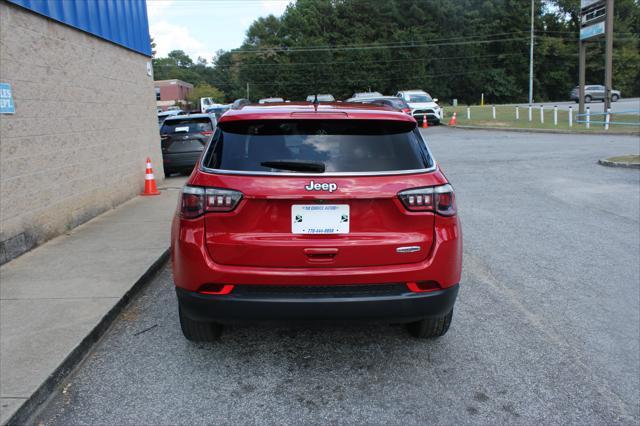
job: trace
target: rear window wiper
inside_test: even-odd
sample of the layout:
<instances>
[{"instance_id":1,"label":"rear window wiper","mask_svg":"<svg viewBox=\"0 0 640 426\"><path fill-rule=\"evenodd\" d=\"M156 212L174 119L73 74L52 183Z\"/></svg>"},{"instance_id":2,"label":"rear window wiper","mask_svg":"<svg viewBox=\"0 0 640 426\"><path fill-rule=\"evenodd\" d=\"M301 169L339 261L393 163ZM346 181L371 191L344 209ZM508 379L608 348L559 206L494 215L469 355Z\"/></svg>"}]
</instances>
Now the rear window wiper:
<instances>
[{"instance_id":1,"label":"rear window wiper","mask_svg":"<svg viewBox=\"0 0 640 426\"><path fill-rule=\"evenodd\" d=\"M325 164L318 162L303 161L291 160L273 160L271 161L265 161L260 163L262 167L267 167L277 169L295 171L302 172L306 172L323 173L325 170Z\"/></svg>"}]
</instances>

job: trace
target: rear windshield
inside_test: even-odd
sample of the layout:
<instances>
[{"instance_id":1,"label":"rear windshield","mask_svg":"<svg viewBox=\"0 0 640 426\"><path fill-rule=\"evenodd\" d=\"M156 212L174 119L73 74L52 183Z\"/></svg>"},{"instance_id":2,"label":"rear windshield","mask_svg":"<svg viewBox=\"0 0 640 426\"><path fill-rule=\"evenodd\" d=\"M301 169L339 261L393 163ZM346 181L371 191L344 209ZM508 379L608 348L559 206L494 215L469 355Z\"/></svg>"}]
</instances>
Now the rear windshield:
<instances>
[{"instance_id":1,"label":"rear windshield","mask_svg":"<svg viewBox=\"0 0 640 426\"><path fill-rule=\"evenodd\" d=\"M283 173L291 173L291 170L262 165L266 162L305 162L324 165L324 173L338 172L342 173L355 172L379 172L413 170L428 168L432 165L432 161L422 140L415 129L415 123L398 121L326 120L262 120L264 121L231 122L222 124L214 136L209 151L205 157L205 167L226 170Z\"/></svg>"},{"instance_id":2,"label":"rear windshield","mask_svg":"<svg viewBox=\"0 0 640 426\"><path fill-rule=\"evenodd\" d=\"M398 109L408 108L408 105L401 99L382 99L384 100L379 100L367 101L370 103L388 105Z\"/></svg>"},{"instance_id":3,"label":"rear windshield","mask_svg":"<svg viewBox=\"0 0 640 426\"><path fill-rule=\"evenodd\" d=\"M409 97L409 102L417 103L424 102L432 102L432 98L430 96L421 94L410 94Z\"/></svg>"},{"instance_id":4,"label":"rear windshield","mask_svg":"<svg viewBox=\"0 0 640 426\"><path fill-rule=\"evenodd\" d=\"M164 123L161 129L161 134L180 133L197 133L205 131L213 131L211 120L204 118L190 118L188 119L167 119Z\"/></svg>"}]
</instances>

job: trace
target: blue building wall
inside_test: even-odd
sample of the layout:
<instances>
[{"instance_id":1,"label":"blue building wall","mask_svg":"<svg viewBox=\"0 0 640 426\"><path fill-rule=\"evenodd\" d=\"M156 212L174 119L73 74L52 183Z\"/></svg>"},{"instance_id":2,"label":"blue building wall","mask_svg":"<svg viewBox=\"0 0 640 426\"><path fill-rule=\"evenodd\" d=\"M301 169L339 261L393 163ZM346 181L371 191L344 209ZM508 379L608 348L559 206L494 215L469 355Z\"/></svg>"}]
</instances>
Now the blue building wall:
<instances>
[{"instance_id":1,"label":"blue building wall","mask_svg":"<svg viewBox=\"0 0 640 426\"><path fill-rule=\"evenodd\" d=\"M146 0L7 0L10 2L28 9L32 11L125 47L151 57L151 49L146 4Z\"/></svg>"}]
</instances>

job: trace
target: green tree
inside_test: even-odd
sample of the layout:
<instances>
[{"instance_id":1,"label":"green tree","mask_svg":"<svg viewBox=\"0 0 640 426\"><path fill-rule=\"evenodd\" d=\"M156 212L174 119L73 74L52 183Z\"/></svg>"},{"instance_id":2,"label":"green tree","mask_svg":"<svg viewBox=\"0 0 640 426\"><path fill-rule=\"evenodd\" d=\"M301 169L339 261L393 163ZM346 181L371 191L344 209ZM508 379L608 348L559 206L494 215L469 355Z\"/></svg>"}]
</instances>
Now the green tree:
<instances>
[{"instance_id":1,"label":"green tree","mask_svg":"<svg viewBox=\"0 0 640 426\"><path fill-rule=\"evenodd\" d=\"M217 53L211 62L199 57L195 62L182 51L172 51L167 57L153 59L156 79L178 78L198 86L206 84L221 89L226 95L226 102L245 96L248 82L252 100L271 95L299 101L314 93L332 93L337 99L345 99L357 91L374 90L393 95L398 90L420 88L443 100L455 98L462 102L478 102L481 92L491 102L526 102L528 96L530 0L384 0L297 0L288 6L283 15L262 17L253 22L242 45L229 51ZM577 84L577 42L579 31L579 0L535 0L534 95L536 101L565 99L569 90ZM616 0L614 23L614 85L625 97L640 95L640 3L636 0ZM587 62L587 83L602 83L604 70L603 39L589 43Z\"/></svg>"},{"instance_id":2,"label":"green tree","mask_svg":"<svg viewBox=\"0 0 640 426\"><path fill-rule=\"evenodd\" d=\"M200 105L200 98L208 97L213 98L214 101L218 103L224 102L225 97L223 92L217 88L208 84L204 83L195 86L188 94L187 99L192 105Z\"/></svg>"}]
</instances>

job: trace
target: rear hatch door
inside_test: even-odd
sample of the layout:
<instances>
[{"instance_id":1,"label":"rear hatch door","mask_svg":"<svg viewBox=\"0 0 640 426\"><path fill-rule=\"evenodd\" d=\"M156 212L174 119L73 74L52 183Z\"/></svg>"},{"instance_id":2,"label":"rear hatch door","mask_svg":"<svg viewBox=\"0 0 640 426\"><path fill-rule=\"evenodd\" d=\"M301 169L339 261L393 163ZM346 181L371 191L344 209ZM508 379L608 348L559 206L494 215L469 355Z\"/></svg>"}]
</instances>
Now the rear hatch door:
<instances>
[{"instance_id":1,"label":"rear hatch door","mask_svg":"<svg viewBox=\"0 0 640 426\"><path fill-rule=\"evenodd\" d=\"M354 267L402 264L419 262L427 258L433 242L434 216L428 212L408 212L397 199L397 193L408 188L444 184L440 173L423 172L433 166L423 141L414 130L415 123L400 125L392 123L355 123L344 120L297 120L233 127L227 131L218 131L204 160L207 165L221 171L210 173L200 173L194 185L239 190L244 196L234 211L227 213L210 213L205 216L206 245L214 262L227 265L288 268L305 267ZM325 165L325 172L287 171L293 161L296 169L306 162Z\"/></svg>"}]
</instances>

